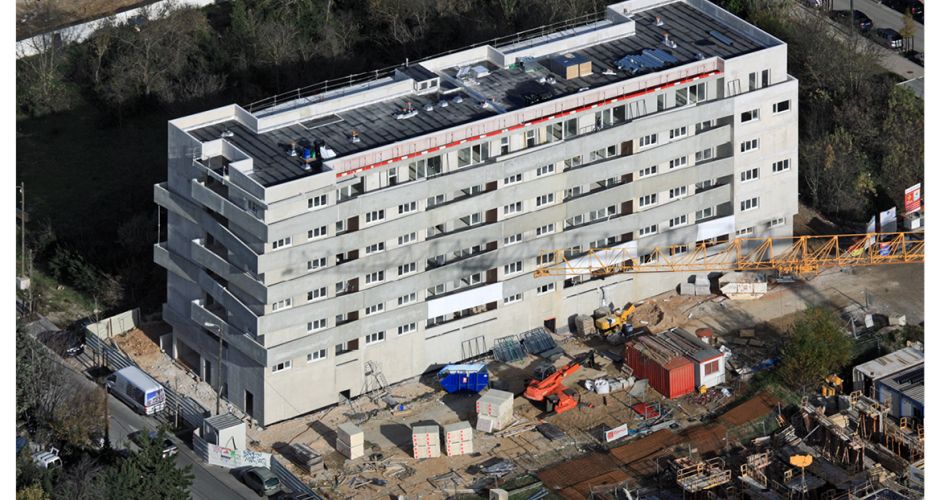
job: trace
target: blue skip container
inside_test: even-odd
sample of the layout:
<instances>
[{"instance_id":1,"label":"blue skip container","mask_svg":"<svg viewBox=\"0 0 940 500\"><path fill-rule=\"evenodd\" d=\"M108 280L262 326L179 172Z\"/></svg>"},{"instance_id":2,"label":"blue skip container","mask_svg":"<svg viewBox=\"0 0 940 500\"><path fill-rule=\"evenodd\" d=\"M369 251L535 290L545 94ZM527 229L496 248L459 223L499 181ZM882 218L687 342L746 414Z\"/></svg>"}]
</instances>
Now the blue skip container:
<instances>
[{"instance_id":1,"label":"blue skip container","mask_svg":"<svg viewBox=\"0 0 940 500\"><path fill-rule=\"evenodd\" d=\"M485 364L469 364L447 365L438 372L437 377L443 389L449 393L468 392L473 393L477 393L484 389L488 386L489 376Z\"/></svg>"}]
</instances>

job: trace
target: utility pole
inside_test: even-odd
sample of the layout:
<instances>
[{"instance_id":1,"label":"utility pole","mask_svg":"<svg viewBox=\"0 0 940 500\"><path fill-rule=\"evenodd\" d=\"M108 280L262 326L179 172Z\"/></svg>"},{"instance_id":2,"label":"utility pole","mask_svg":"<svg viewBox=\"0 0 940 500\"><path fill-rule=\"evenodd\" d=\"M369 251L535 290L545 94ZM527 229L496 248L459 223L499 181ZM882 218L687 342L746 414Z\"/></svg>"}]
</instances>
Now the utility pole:
<instances>
[{"instance_id":1,"label":"utility pole","mask_svg":"<svg viewBox=\"0 0 940 500\"><path fill-rule=\"evenodd\" d=\"M205 322L203 327L216 331L218 335L219 342L218 347L219 348L218 355L218 375L216 405L216 415L220 414L220 401L222 386L222 367L223 345L223 334L222 327L216 323Z\"/></svg>"},{"instance_id":2,"label":"utility pole","mask_svg":"<svg viewBox=\"0 0 940 500\"><path fill-rule=\"evenodd\" d=\"M26 244L26 232L25 219L26 215L25 208L25 185L22 181L18 187L18 190L21 196L21 210L20 214L21 226L21 276L25 279L27 275L26 270L26 254L25 250Z\"/></svg>"}]
</instances>

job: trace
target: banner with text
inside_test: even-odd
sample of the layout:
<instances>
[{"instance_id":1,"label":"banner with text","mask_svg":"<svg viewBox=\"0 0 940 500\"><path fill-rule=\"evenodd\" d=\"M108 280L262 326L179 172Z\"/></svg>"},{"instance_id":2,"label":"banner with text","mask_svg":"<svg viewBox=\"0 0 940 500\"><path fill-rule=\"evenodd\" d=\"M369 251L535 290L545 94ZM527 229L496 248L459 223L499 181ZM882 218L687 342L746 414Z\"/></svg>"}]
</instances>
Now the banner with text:
<instances>
[{"instance_id":1,"label":"banner with text","mask_svg":"<svg viewBox=\"0 0 940 500\"><path fill-rule=\"evenodd\" d=\"M906 189L904 198L905 206L905 212L908 213L916 211L921 208L921 183L918 183Z\"/></svg>"},{"instance_id":2,"label":"banner with text","mask_svg":"<svg viewBox=\"0 0 940 500\"><path fill-rule=\"evenodd\" d=\"M271 454L249 450L240 450L223 447L213 444L208 444L208 464L229 468L250 467L263 467L270 468Z\"/></svg>"}]
</instances>

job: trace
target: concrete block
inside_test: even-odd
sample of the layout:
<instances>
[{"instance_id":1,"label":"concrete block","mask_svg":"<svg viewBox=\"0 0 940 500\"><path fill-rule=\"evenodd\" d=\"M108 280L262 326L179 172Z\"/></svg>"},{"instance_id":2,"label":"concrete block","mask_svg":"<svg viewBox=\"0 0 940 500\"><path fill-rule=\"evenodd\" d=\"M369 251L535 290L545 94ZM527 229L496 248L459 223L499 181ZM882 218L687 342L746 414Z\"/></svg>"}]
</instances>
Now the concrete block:
<instances>
[{"instance_id":1,"label":"concrete block","mask_svg":"<svg viewBox=\"0 0 940 500\"><path fill-rule=\"evenodd\" d=\"M447 445L446 450L448 456L456 456L468 454L473 453L473 444L471 440L466 442L456 443L451 443Z\"/></svg>"},{"instance_id":2,"label":"concrete block","mask_svg":"<svg viewBox=\"0 0 940 500\"><path fill-rule=\"evenodd\" d=\"M509 500L509 493L505 490L497 488L489 489L489 500Z\"/></svg>"}]
</instances>

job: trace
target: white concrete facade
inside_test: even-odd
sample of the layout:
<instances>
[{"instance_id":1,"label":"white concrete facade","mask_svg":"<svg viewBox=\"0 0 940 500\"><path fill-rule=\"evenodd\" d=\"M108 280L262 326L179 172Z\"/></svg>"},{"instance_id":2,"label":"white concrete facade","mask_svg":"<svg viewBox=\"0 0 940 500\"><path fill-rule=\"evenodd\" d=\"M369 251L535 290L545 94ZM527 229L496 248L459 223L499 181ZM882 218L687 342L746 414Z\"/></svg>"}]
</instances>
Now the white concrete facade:
<instances>
[{"instance_id":1,"label":"white concrete facade","mask_svg":"<svg viewBox=\"0 0 940 500\"><path fill-rule=\"evenodd\" d=\"M266 166L229 139L198 140L194 130L229 122L260 134L402 93L402 80L371 84L359 94L349 91L311 103L303 101L253 113L234 105L174 120L168 124L168 180L154 187L155 202L166 210L168 237L154 248L154 260L169 271L164 319L173 326L174 354L216 385L221 378L226 399L264 425L294 417L360 394L367 382L365 363L377 362L390 384L487 352L497 339L545 325L567 330L570 318L609 303L619 305L674 288L688 275L646 274L585 281L533 277L540 251L633 244L640 259L655 246L689 244L718 237L790 235L797 208L797 82L786 73L786 46L705 1L687 1L741 36L753 36L763 48L729 58L709 57L412 138L323 161L323 170L275 184L260 183L256 174ZM605 36L633 36L632 15L673 2L631 1L609 7L605 21L565 41L564 51L602 42ZM482 47L423 63L434 71L479 60L515 60L517 48ZM440 158L440 174L412 178L409 173L430 158ZM705 95L696 102L677 103L677 92L704 84ZM219 375L217 328L218 324L227 345ZM471 148L488 143L489 154L474 161ZM551 136L554 125L577 133Z\"/></svg>"}]
</instances>

